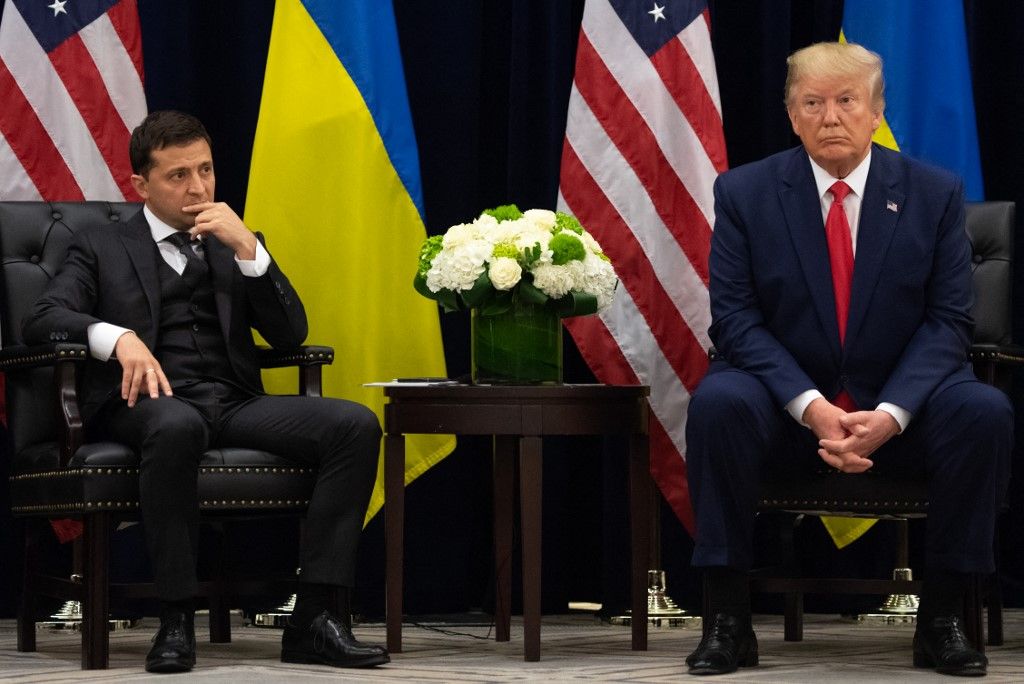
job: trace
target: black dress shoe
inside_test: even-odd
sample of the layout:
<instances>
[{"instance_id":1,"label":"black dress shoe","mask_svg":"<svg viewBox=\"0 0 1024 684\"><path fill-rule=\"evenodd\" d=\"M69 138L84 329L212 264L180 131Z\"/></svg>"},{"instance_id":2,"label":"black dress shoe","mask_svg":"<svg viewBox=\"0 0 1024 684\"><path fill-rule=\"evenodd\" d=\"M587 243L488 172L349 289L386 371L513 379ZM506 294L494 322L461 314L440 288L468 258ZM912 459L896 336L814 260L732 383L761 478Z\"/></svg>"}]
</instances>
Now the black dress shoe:
<instances>
[{"instance_id":1,"label":"black dress shoe","mask_svg":"<svg viewBox=\"0 0 1024 684\"><path fill-rule=\"evenodd\" d=\"M960 676L984 676L987 671L987 657L973 648L967 640L961 628L961 619L957 616L948 616L935 618L919 624L915 632L913 643L913 662L915 667L934 668L938 673Z\"/></svg>"},{"instance_id":2,"label":"black dress shoe","mask_svg":"<svg viewBox=\"0 0 1024 684\"><path fill-rule=\"evenodd\" d=\"M314 619L308 627L300 627L289 624L284 628L281 661L290 663L319 664L345 668L366 668L388 663L390 658L386 650L382 647L363 644L356 640L351 631L351 627L325 610Z\"/></svg>"},{"instance_id":3,"label":"black dress shoe","mask_svg":"<svg viewBox=\"0 0 1024 684\"><path fill-rule=\"evenodd\" d=\"M153 640L154 644L147 656L145 668L148 672L161 673L187 672L192 669L196 661L196 644L192 619L183 612L169 614L161 618L161 626Z\"/></svg>"},{"instance_id":4,"label":"black dress shoe","mask_svg":"<svg viewBox=\"0 0 1024 684\"><path fill-rule=\"evenodd\" d=\"M749 618L743 619L722 613L717 613L697 648L686 660L691 675L713 675L733 672L739 667L749 667L758 665L758 645Z\"/></svg>"}]
</instances>

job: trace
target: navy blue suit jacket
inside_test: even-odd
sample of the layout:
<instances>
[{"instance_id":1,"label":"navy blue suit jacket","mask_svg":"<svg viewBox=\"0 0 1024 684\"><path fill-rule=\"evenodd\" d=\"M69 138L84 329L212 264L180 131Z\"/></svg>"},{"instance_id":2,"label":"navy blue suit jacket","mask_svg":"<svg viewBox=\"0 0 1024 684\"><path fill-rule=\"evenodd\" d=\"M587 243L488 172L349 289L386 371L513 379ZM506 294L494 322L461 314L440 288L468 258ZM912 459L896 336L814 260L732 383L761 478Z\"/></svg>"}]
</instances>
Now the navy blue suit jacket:
<instances>
[{"instance_id":1,"label":"navy blue suit jacket","mask_svg":"<svg viewBox=\"0 0 1024 684\"><path fill-rule=\"evenodd\" d=\"M973 324L969 312L972 301L969 243L965 232L963 186L956 176L875 145L861 208L845 346L840 344L821 207L807 153L802 146L729 171L718 178L714 188L716 219L710 257L711 339L724 361L712 364L709 374L732 366L750 372L764 384L781 407L801 393L814 387L830 400L845 388L860 408L871 409L884 400L916 414L938 387L975 378L967 359Z\"/></svg>"}]
</instances>

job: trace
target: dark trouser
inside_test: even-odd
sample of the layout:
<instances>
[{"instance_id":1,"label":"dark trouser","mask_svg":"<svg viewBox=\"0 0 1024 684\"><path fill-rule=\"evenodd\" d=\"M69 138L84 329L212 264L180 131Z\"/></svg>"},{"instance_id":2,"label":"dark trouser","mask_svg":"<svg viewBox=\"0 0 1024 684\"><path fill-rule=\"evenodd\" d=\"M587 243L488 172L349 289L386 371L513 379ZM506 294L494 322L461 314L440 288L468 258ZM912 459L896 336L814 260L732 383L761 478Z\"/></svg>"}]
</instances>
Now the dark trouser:
<instances>
[{"instance_id":1,"label":"dark trouser","mask_svg":"<svg viewBox=\"0 0 1024 684\"><path fill-rule=\"evenodd\" d=\"M877 472L924 474L928 479L929 503L927 522L926 566L940 570L968 573L994 572L993 541L996 516L1006 491L1013 434L1013 415L1009 401L1000 391L976 380L950 385L932 395L904 433L891 439L872 456ZM725 566L746 571L750 566L754 515L761 478L768 474L811 472L825 465L817 454L816 437L779 408L760 381L744 371L729 369L708 374L690 401L686 428L688 485L696 516L697 536L693 560L694 566Z\"/></svg>"},{"instance_id":2,"label":"dark trouser","mask_svg":"<svg viewBox=\"0 0 1024 684\"><path fill-rule=\"evenodd\" d=\"M202 453L210 448L233 447L261 449L317 469L317 478L303 526L300 563L304 582L349 586L354 584L356 548L376 474L381 430L375 414L360 404L338 399L291 396L241 396L238 391L222 383L204 382L176 389L174 397L143 398L131 409L122 400L107 407L98 417L106 436L134 447L140 453L140 503L147 545L159 599L171 601L189 598L197 593L196 561L199 513L197 489L198 465Z\"/></svg>"}]
</instances>

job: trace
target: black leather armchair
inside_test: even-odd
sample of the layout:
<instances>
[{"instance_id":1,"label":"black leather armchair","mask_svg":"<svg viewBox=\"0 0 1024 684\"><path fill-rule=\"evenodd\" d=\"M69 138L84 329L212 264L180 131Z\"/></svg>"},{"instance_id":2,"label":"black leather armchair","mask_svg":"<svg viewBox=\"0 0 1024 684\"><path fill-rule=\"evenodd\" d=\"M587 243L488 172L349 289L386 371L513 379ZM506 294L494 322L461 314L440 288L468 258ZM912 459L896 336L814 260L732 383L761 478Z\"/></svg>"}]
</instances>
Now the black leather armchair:
<instances>
[{"instance_id":1,"label":"black leather armchair","mask_svg":"<svg viewBox=\"0 0 1024 684\"><path fill-rule=\"evenodd\" d=\"M1006 391L1012 366L1024 363L1024 350L1012 343L1012 267L1014 246L1015 206L1013 202L979 202L966 204L966 229L973 251L973 282L976 300L971 313L975 320L974 340L970 351L977 377ZM781 481L764 481L759 506L760 511L781 511L813 516L871 517L896 520L901 526L897 565L904 568L906 563L906 520L927 516L928 502L924 480L900 480L875 474L849 475L825 468L820 475L801 482ZM794 642L802 639L803 597L805 593L906 594L919 593L920 583L916 581L877 579L784 577L770 570L753 574L752 590L785 594L785 638ZM1002 644L1001 598L996 578L976 577L972 583L965 608L965 629L972 642L982 651L984 642L983 605L987 593L989 598L989 645Z\"/></svg>"},{"instance_id":2,"label":"black leather armchair","mask_svg":"<svg viewBox=\"0 0 1024 684\"><path fill-rule=\"evenodd\" d=\"M108 663L107 621L111 596L138 597L152 594L145 586L109 586L108 567L110 532L115 523L138 516L138 456L124 445L110 442L85 443L76 395L76 370L89 357L86 346L62 340L30 348L21 344L21 320L61 265L73 233L88 226L114 224L131 216L142 205L126 203L86 202L70 203L0 202L0 253L2 257L2 287L0 291L0 370L6 373L8 420L13 458L10 481L13 515L27 519L24 585L18 619L18 651L36 650L35 604L38 594L82 602L82 668L106 668ZM204 517L301 515L305 510L314 484L314 472L270 453L248 449L209 450L202 458L199 476L200 509ZM75 518L83 521L80 578L43 576L36 565L36 538L45 531L47 518ZM243 582L217 577L200 585L210 602L211 642L230 642L227 596L286 590L286 582ZM307 346L282 352L268 349L260 350L263 367L298 366L300 394L320 396L322 366L333 361L331 347Z\"/></svg>"}]
</instances>

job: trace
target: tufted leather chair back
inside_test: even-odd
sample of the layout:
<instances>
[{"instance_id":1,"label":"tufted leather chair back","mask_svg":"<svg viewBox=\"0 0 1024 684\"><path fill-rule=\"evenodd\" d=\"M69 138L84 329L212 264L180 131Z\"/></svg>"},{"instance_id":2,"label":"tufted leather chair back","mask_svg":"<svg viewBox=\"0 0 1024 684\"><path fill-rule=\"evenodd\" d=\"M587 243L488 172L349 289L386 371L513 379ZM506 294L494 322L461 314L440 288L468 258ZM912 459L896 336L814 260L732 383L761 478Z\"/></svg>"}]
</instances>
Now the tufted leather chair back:
<instances>
[{"instance_id":1,"label":"tufted leather chair back","mask_svg":"<svg viewBox=\"0 0 1024 684\"><path fill-rule=\"evenodd\" d=\"M0 202L0 256L2 260L2 280L0 284L0 342L4 347L22 344L21 322L62 264L73 235L77 230L94 225L112 225L128 218L142 207L140 203L82 202ZM7 377L8 409L8 424L16 455L30 451L33 445L54 441L57 431L53 407L52 368L41 368L33 371L14 374Z\"/></svg>"},{"instance_id":2,"label":"tufted leather chair back","mask_svg":"<svg viewBox=\"0 0 1024 684\"><path fill-rule=\"evenodd\" d=\"M972 246L972 265L975 300L972 312L975 321L974 344L1008 345L1012 340L1012 263L1014 251L1015 206L1013 202L991 202L968 203L966 214L966 231Z\"/></svg>"}]
</instances>

